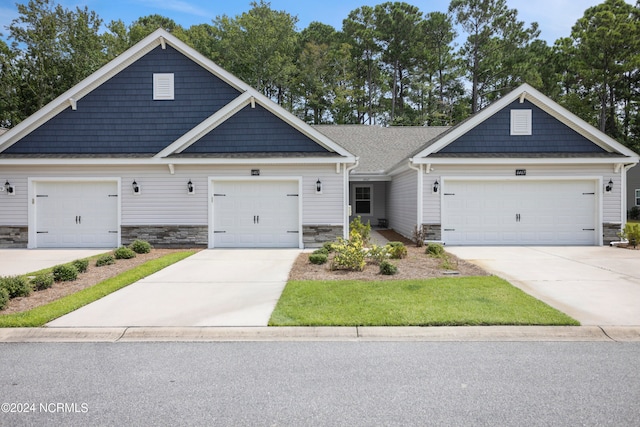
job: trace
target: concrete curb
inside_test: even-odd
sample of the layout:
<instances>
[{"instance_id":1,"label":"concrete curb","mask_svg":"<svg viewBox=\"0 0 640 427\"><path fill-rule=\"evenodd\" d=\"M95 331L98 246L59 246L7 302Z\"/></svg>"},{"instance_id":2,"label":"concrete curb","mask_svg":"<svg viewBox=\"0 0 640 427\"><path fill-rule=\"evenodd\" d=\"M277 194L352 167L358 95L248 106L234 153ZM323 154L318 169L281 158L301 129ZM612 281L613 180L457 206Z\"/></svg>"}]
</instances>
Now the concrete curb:
<instances>
[{"instance_id":1,"label":"concrete curb","mask_svg":"<svg viewBox=\"0 0 640 427\"><path fill-rule=\"evenodd\" d=\"M428 342L640 342L640 327L608 326L549 327L545 326L480 326L476 327L125 327L103 328L8 328L0 329L0 343L52 342L226 342L249 341L405 341Z\"/></svg>"}]
</instances>

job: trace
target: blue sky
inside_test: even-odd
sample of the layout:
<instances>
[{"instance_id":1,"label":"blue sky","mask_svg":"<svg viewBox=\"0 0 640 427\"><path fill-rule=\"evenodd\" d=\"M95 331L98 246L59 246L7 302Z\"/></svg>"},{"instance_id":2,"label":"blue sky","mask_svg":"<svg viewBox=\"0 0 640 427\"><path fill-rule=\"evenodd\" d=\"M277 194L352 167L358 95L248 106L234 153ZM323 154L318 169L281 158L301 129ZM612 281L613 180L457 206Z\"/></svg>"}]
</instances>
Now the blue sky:
<instances>
[{"instance_id":1,"label":"blue sky","mask_svg":"<svg viewBox=\"0 0 640 427\"><path fill-rule=\"evenodd\" d=\"M169 17L184 27L202 23L210 23L218 15L236 16L250 9L250 0L88 0L84 1L60 0L57 2L67 8L73 9L77 6L86 6L95 11L105 22L120 19L127 24L142 16L157 14ZM541 37L551 44L558 38L568 36L572 26L587 8L603 2L605 0L507 0L508 6L518 10L519 19L527 23L538 22L541 32ZM318 21L340 29L344 18L353 10L365 5L373 6L384 2L384 0L373 1L359 0L324 0L320 1L298 0L270 0L271 8L275 10L283 10L299 18L298 29L304 29L311 21ZM6 26L18 15L16 3L27 3L28 0L0 0L0 32L6 37L7 33ZM425 13L435 11L445 12L451 0L404 0L418 7ZM635 0L625 0L631 4L635 4Z\"/></svg>"}]
</instances>

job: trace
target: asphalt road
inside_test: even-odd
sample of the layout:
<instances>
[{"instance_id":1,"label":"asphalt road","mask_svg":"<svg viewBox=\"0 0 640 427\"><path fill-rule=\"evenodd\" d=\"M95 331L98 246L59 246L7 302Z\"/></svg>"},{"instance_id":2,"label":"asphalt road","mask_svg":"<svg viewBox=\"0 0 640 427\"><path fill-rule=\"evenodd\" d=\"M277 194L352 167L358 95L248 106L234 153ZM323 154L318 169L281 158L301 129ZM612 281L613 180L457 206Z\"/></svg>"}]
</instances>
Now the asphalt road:
<instances>
[{"instance_id":1,"label":"asphalt road","mask_svg":"<svg viewBox=\"0 0 640 427\"><path fill-rule=\"evenodd\" d=\"M1 373L0 378L0 425L91 425L332 426L425 425L448 426L602 426L640 426L640 343L548 343L340 342L247 342L241 343L23 343L0 344Z\"/></svg>"}]
</instances>

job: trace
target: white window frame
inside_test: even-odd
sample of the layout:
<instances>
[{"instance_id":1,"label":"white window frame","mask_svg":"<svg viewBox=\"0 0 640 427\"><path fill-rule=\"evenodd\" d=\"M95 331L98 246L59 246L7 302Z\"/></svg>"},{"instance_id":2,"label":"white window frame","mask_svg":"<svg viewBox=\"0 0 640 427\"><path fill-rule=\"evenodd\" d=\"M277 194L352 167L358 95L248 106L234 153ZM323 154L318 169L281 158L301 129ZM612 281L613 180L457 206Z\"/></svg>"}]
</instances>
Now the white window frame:
<instances>
[{"instance_id":1,"label":"white window frame","mask_svg":"<svg viewBox=\"0 0 640 427\"><path fill-rule=\"evenodd\" d=\"M153 100L174 100L175 96L174 83L174 73L153 73Z\"/></svg>"},{"instance_id":2,"label":"white window frame","mask_svg":"<svg viewBox=\"0 0 640 427\"><path fill-rule=\"evenodd\" d=\"M532 110L528 109L511 109L510 126L510 135L515 136L528 136L532 135Z\"/></svg>"},{"instance_id":3,"label":"white window frame","mask_svg":"<svg viewBox=\"0 0 640 427\"><path fill-rule=\"evenodd\" d=\"M635 204L636 206L640 206L640 189L635 189Z\"/></svg>"},{"instance_id":4,"label":"white window frame","mask_svg":"<svg viewBox=\"0 0 640 427\"><path fill-rule=\"evenodd\" d=\"M373 216L373 185L355 185L354 188L354 197L355 215ZM365 188L369 190L369 199L359 199L357 194L359 188ZM369 212L362 212L358 210L358 202L365 202L365 201L369 202Z\"/></svg>"}]
</instances>

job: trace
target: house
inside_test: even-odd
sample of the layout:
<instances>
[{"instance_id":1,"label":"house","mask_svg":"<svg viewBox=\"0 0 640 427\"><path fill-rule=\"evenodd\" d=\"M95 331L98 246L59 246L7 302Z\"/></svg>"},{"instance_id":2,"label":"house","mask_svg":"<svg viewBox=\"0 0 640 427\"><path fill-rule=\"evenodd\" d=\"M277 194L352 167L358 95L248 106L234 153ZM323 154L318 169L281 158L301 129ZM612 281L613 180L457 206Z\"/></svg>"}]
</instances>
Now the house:
<instances>
[{"instance_id":1,"label":"house","mask_svg":"<svg viewBox=\"0 0 640 427\"><path fill-rule=\"evenodd\" d=\"M386 216L389 227L410 238L417 227L423 229L427 240L441 241L451 245L601 245L618 239L616 234L626 221L626 171L639 161L638 155L577 117L533 88L525 84L453 128L402 128L378 130L364 127L347 129L325 126L315 127L358 156L364 168L357 167L351 175L351 203L358 214L363 199L363 220L368 208L373 212L370 218Z\"/></svg>"},{"instance_id":2,"label":"house","mask_svg":"<svg viewBox=\"0 0 640 427\"><path fill-rule=\"evenodd\" d=\"M627 175L627 207L629 210L635 207L640 209L640 167L633 167L628 170Z\"/></svg>"},{"instance_id":3,"label":"house","mask_svg":"<svg viewBox=\"0 0 640 427\"><path fill-rule=\"evenodd\" d=\"M424 231L426 239L459 245L489 244L598 245L612 241L626 219L626 173L639 156L525 84L455 127L309 126L165 31L158 30L0 137L0 247L114 247L142 238L157 246L250 247L314 247L348 234L348 223L355 215L412 237L415 230Z\"/></svg>"},{"instance_id":4,"label":"house","mask_svg":"<svg viewBox=\"0 0 640 427\"><path fill-rule=\"evenodd\" d=\"M5 183L0 194L0 247L115 247L139 238L160 246L249 247L310 247L348 233L348 174L357 161L355 156L209 60L164 30L158 30L0 137L0 179Z\"/></svg>"}]
</instances>

